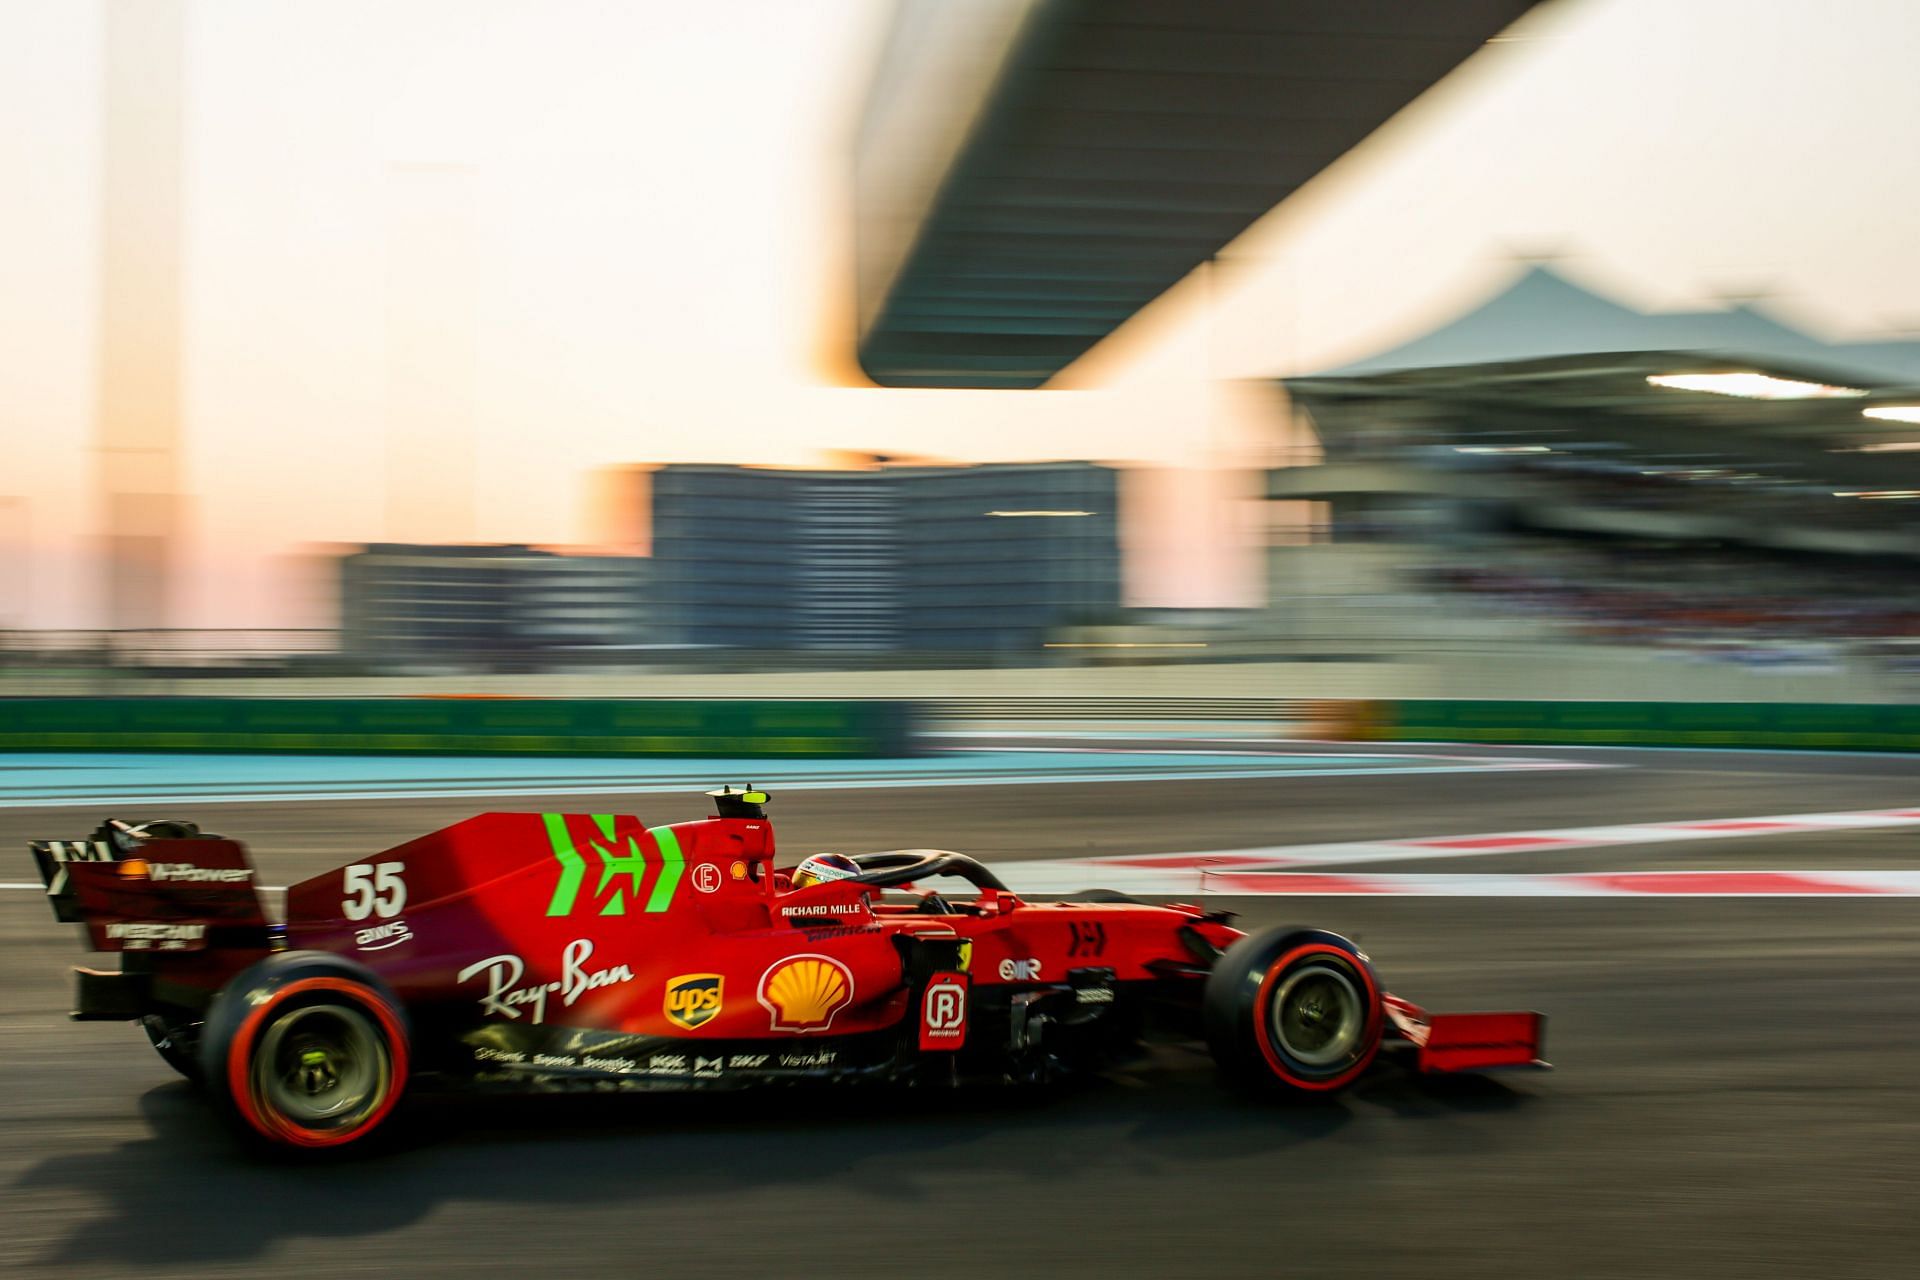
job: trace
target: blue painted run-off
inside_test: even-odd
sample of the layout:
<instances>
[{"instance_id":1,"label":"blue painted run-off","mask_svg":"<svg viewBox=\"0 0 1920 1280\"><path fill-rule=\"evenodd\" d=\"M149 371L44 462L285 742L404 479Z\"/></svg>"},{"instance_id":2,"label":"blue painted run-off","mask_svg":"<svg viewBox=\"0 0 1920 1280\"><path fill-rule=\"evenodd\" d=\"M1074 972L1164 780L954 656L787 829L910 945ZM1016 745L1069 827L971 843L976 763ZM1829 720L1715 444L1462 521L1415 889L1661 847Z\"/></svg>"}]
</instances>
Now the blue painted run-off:
<instances>
[{"instance_id":1,"label":"blue painted run-off","mask_svg":"<svg viewBox=\"0 0 1920 1280\"><path fill-rule=\"evenodd\" d=\"M724 783L779 788L990 785L1198 778L1279 778L1478 771L1541 767L1546 761L1388 754L1267 754L1203 751L995 750L958 750L905 759L829 760L743 759L264 756L46 754L6 756L0 763L0 807L149 800L216 802L299 799L697 792Z\"/></svg>"}]
</instances>

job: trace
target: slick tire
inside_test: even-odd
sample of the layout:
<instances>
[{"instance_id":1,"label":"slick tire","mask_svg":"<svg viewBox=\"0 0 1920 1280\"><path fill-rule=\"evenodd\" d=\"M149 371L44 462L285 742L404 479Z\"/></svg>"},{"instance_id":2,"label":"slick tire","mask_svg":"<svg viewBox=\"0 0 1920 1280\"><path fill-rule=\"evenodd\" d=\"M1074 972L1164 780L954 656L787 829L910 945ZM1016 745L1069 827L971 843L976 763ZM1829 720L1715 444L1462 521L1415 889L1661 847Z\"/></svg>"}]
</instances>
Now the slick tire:
<instances>
[{"instance_id":1,"label":"slick tire","mask_svg":"<svg viewBox=\"0 0 1920 1280\"><path fill-rule=\"evenodd\" d=\"M409 1077L410 1045L405 1011L381 981L365 967L333 954L308 951L273 954L234 977L216 998L201 1037L200 1066L209 1093L245 1140L284 1151L321 1155L364 1143L389 1117L405 1092Z\"/></svg>"},{"instance_id":2,"label":"slick tire","mask_svg":"<svg viewBox=\"0 0 1920 1280\"><path fill-rule=\"evenodd\" d=\"M1380 987L1368 960L1350 940L1323 930L1283 927L1248 936L1227 949L1208 976L1203 997L1205 1039L1218 1066L1235 1082L1260 1089L1303 1095L1330 1093L1347 1086L1369 1067L1380 1045L1385 1019Z\"/></svg>"},{"instance_id":3,"label":"slick tire","mask_svg":"<svg viewBox=\"0 0 1920 1280\"><path fill-rule=\"evenodd\" d=\"M197 1048L201 1024L183 1019L177 1019L158 1014L148 1014L140 1019L140 1024L150 1042L165 1063L197 1088L204 1080Z\"/></svg>"}]
</instances>

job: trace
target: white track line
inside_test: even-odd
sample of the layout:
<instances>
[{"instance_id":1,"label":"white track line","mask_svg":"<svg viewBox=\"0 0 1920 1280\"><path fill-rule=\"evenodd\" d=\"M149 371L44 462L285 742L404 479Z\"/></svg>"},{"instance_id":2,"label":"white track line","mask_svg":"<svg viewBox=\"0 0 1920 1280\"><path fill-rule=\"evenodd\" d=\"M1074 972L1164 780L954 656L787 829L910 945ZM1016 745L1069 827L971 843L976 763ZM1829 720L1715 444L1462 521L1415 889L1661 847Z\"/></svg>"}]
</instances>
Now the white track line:
<instances>
[{"instance_id":1,"label":"white track line","mask_svg":"<svg viewBox=\"0 0 1920 1280\"><path fill-rule=\"evenodd\" d=\"M1610 873L1488 874L1255 873L1138 873L1125 877L1105 876L1100 885L1152 896L1357 897L1405 896L1471 898L1747 898L1920 897L1920 869L1759 871L1714 869ZM1005 877L1016 891L1041 896L1075 892L1087 886L1088 869L1077 866L1064 878L1061 868L1040 864L1014 864L1014 868L1033 867L1033 874L1012 870ZM3 883L0 891L43 891L37 883ZM285 893L285 886L260 886L266 893Z\"/></svg>"},{"instance_id":2,"label":"white track line","mask_svg":"<svg viewBox=\"0 0 1920 1280\"><path fill-rule=\"evenodd\" d=\"M1157 879L1140 877L1103 886L1159 896L1356 897L1411 896L1421 897L1638 898L1747 898L1920 897L1920 869L1861 871L1746 871L1713 869L1612 873L1474 874L1268 873L1163 875ZM1033 894L1066 893L1066 879L1052 874L1032 878L1014 876L1014 889ZM1084 884L1088 873L1082 867L1074 884Z\"/></svg>"},{"instance_id":3,"label":"white track line","mask_svg":"<svg viewBox=\"0 0 1920 1280\"><path fill-rule=\"evenodd\" d=\"M1058 864L1121 869L1249 871L1560 852L1629 845L1920 826L1920 808L1739 817L1412 838L1378 841L1325 843L1105 857Z\"/></svg>"},{"instance_id":4,"label":"white track line","mask_svg":"<svg viewBox=\"0 0 1920 1280\"><path fill-rule=\"evenodd\" d=\"M1920 827L1920 808L1709 819L1357 842L1003 863L998 871L1016 891L1035 894L1069 893L1094 885L1151 895L1475 896L1486 897L1714 896L1729 897L1920 896L1920 869L1854 870L1695 870L1513 874L1361 873L1329 868L1384 862L1410 862L1714 839ZM38 883L0 883L0 891L40 890Z\"/></svg>"},{"instance_id":5,"label":"white track line","mask_svg":"<svg viewBox=\"0 0 1920 1280\"><path fill-rule=\"evenodd\" d=\"M1522 854L1554 854L1588 849L1699 840L1920 827L1920 808L1709 819L1415 838L1384 841L1331 843L1011 863L1000 869L1016 890L1032 893L1065 893L1093 885L1146 894L1238 893L1258 895L1299 893L1354 894L1401 893L1490 896L1601 896L1608 893L1670 892L1724 896L1778 896L1794 887L1786 880L1750 879L1739 881L1751 889L1707 889L1699 882L1672 880L1670 890L1657 889L1651 879L1634 888L1609 888L1620 876L1547 874L1509 876L1333 873L1328 868ZM1717 872L1743 877L1844 876L1866 888L1811 888L1807 894L1903 892L1905 872L1890 872L1893 881L1870 881L1880 873Z\"/></svg>"}]
</instances>

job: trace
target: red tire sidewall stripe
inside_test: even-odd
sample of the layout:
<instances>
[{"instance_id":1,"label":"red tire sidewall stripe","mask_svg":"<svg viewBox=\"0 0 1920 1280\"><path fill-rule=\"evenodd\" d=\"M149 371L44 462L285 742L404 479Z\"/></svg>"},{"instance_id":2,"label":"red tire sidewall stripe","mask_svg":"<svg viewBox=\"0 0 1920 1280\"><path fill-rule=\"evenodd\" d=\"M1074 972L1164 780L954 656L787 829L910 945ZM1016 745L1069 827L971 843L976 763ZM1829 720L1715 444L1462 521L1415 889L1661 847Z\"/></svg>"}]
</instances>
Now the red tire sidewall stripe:
<instances>
[{"instance_id":1,"label":"red tire sidewall stripe","mask_svg":"<svg viewBox=\"0 0 1920 1280\"><path fill-rule=\"evenodd\" d=\"M1307 943L1286 953L1268 968L1254 999L1254 1027L1257 1044L1270 1069L1290 1086L1304 1090L1327 1091L1341 1088L1367 1068L1379 1048L1382 1001L1370 968L1351 952L1327 943ZM1324 1078L1302 1078L1288 1068L1272 1039L1268 1006L1275 983L1296 961L1311 955L1326 955L1336 958L1361 977L1367 1003L1365 1034L1368 1044L1366 1050L1352 1066L1336 1076Z\"/></svg>"},{"instance_id":2,"label":"red tire sidewall stripe","mask_svg":"<svg viewBox=\"0 0 1920 1280\"><path fill-rule=\"evenodd\" d=\"M295 980L272 992L268 999L247 1014L228 1049L228 1089L247 1124L267 1138L305 1147L334 1146L349 1142L377 1126L397 1103L407 1079L408 1057L406 1038L398 1018L385 999L369 987L342 978L316 977ZM340 1130L311 1130L262 1107L254 1097L251 1077L253 1042L264 1020L289 999L315 990L343 994L375 1016L386 1036L391 1057L391 1081L386 1096L362 1123Z\"/></svg>"}]
</instances>

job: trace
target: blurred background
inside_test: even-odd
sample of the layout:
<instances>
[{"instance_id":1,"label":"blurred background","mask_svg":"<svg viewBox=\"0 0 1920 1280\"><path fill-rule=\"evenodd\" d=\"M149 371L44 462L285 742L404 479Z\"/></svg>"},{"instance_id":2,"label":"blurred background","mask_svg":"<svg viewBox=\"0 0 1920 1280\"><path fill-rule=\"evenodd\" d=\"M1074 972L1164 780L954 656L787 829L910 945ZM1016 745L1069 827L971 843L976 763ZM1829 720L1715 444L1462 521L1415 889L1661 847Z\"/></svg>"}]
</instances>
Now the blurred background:
<instances>
[{"instance_id":1,"label":"blurred background","mask_svg":"<svg viewBox=\"0 0 1920 1280\"><path fill-rule=\"evenodd\" d=\"M1453 4L860 0L718 5L4 0L0 12L0 408L0 685L8 692L780 692L1372 697L1477 696L1905 701L1919 692L1920 313L1904 217L1920 180L1898 157L1920 93L1905 64L1920 14L1899 0L1820 7L1732 0L1464 0Z\"/></svg>"},{"instance_id":2,"label":"blurred background","mask_svg":"<svg viewBox=\"0 0 1920 1280\"><path fill-rule=\"evenodd\" d=\"M1920 1050L1920 574L1920 258L1913 239L1920 4L1878 0L0 0L0 847L80 836L107 815L192 818L251 844L265 885L293 884L494 806L690 817L720 782L770 788L784 857L940 844L986 859L1018 886L1106 886L1209 903L1253 929L1304 918L1362 942L1395 988L1437 1009L1538 1008L1552 1015L1550 1075L1442 1082L1386 1072L1325 1105L1249 1106L1177 1044L1071 1095L699 1097L447 1107L392 1151L333 1171L247 1162L133 1030L71 1022L70 940L21 864L0 882L0 1273L20 1276L503 1275L659 1269L678 1277L1131 1274L1861 1276L1911 1274L1920 1230L1892 1192L1920 1184L1912 1069Z\"/></svg>"}]
</instances>

